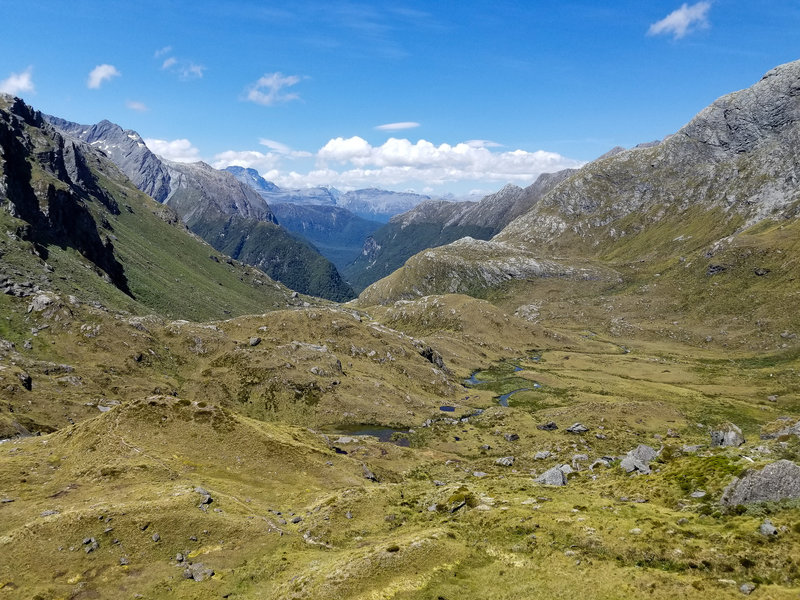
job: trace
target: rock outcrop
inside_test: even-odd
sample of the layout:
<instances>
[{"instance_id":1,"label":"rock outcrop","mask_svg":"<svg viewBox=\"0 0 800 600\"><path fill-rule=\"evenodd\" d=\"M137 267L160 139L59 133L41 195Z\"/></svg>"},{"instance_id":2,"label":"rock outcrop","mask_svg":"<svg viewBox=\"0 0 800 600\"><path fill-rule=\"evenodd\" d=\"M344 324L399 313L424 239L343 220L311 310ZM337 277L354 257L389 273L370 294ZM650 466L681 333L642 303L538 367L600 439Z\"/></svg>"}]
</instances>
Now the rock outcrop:
<instances>
[{"instance_id":1,"label":"rock outcrop","mask_svg":"<svg viewBox=\"0 0 800 600\"><path fill-rule=\"evenodd\" d=\"M735 479L724 491L721 500L721 504L731 506L749 504L760 502L800 498L800 466L788 460L780 460L765 466L761 471L752 470L747 472L743 477Z\"/></svg>"}]
</instances>

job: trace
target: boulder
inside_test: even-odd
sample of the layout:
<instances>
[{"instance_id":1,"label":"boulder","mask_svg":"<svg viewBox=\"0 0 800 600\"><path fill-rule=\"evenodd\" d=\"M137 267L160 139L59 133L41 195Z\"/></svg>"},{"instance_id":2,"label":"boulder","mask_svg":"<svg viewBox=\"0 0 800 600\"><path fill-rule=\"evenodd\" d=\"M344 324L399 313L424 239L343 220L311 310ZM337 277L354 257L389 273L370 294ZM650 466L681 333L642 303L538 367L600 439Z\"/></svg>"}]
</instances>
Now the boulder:
<instances>
[{"instance_id":1,"label":"boulder","mask_svg":"<svg viewBox=\"0 0 800 600\"><path fill-rule=\"evenodd\" d=\"M740 428L732 423L725 423L717 428L710 431L711 439L711 445L718 447L738 447L745 443L745 439Z\"/></svg>"},{"instance_id":2,"label":"boulder","mask_svg":"<svg viewBox=\"0 0 800 600\"><path fill-rule=\"evenodd\" d=\"M550 421L544 424L537 425L537 429L545 431L550 431L558 429L558 427L556 423L552 421Z\"/></svg>"},{"instance_id":3,"label":"boulder","mask_svg":"<svg viewBox=\"0 0 800 600\"><path fill-rule=\"evenodd\" d=\"M509 433L503 435L507 442L508 440L509 442L518 441L519 439L519 435L515 433L507 434Z\"/></svg>"},{"instance_id":4,"label":"boulder","mask_svg":"<svg viewBox=\"0 0 800 600\"><path fill-rule=\"evenodd\" d=\"M748 504L760 502L800 498L800 466L788 460L780 460L766 466L761 470L749 470L743 477L734 479L724 491L721 500L721 504L731 506Z\"/></svg>"},{"instance_id":5,"label":"boulder","mask_svg":"<svg viewBox=\"0 0 800 600\"><path fill-rule=\"evenodd\" d=\"M506 457L499 458L494 462L497 464L501 466L509 467L513 466L515 460L515 456L508 456Z\"/></svg>"},{"instance_id":6,"label":"boulder","mask_svg":"<svg viewBox=\"0 0 800 600\"><path fill-rule=\"evenodd\" d=\"M589 431L589 428L578 422L579 423L575 423L565 430L568 432L576 434L581 434Z\"/></svg>"},{"instance_id":7,"label":"boulder","mask_svg":"<svg viewBox=\"0 0 800 600\"><path fill-rule=\"evenodd\" d=\"M213 576L215 572L211 569L204 567L203 563L196 563L188 566L184 571L183 575L185 579L191 579L197 582L200 582Z\"/></svg>"},{"instance_id":8,"label":"boulder","mask_svg":"<svg viewBox=\"0 0 800 600\"><path fill-rule=\"evenodd\" d=\"M536 460L542 460L546 459L551 456L551 452L549 451L538 451L534 456L535 461Z\"/></svg>"},{"instance_id":9,"label":"boulder","mask_svg":"<svg viewBox=\"0 0 800 600\"><path fill-rule=\"evenodd\" d=\"M656 458L657 453L652 447L642 444L636 448L628 452L626 456L621 460L620 466L628 473L635 471L644 474L649 474L651 471L650 466L650 462Z\"/></svg>"},{"instance_id":10,"label":"boulder","mask_svg":"<svg viewBox=\"0 0 800 600\"><path fill-rule=\"evenodd\" d=\"M544 485L561 486L565 486L567 483L567 479L565 474L561 469L559 465L546 471L541 475L535 479L536 482Z\"/></svg>"}]
</instances>

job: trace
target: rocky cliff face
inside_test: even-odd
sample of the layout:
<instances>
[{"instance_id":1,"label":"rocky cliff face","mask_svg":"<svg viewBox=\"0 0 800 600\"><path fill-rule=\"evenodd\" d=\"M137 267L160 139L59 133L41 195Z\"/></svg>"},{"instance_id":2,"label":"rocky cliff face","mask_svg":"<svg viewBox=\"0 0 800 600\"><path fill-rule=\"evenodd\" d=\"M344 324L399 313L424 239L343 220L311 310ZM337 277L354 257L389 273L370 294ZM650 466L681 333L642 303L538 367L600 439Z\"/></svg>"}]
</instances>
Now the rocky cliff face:
<instances>
[{"instance_id":1,"label":"rocky cliff face","mask_svg":"<svg viewBox=\"0 0 800 600\"><path fill-rule=\"evenodd\" d=\"M35 252L47 260L48 245L74 248L97 268L121 291L130 295L130 289L122 266L115 256L112 231L105 220L96 220L89 207L97 202L107 211L119 215L118 203L98 184L89 164L95 160L90 149L75 141L65 138L46 124L41 115L18 99L3 96L0 100L0 174L0 202L12 216L22 219L27 225L18 232L21 238L32 243ZM35 173L36 168L44 172L42 176Z\"/></svg>"},{"instance_id":2,"label":"rocky cliff face","mask_svg":"<svg viewBox=\"0 0 800 600\"><path fill-rule=\"evenodd\" d=\"M309 244L295 238L279 226L267 202L250 184L240 181L235 175L252 179L252 173L219 171L204 163L177 163L160 158L150 151L137 133L106 121L91 126L77 124L54 117L44 117L66 136L89 145L110 158L136 185L140 190L173 209L187 226L219 250L265 270L271 276L300 292L340 300L351 298L353 293L333 266ZM246 236L254 236L248 240L248 252L243 250ZM231 244L230 239L239 240ZM229 239L222 239L224 233Z\"/></svg>"}]
</instances>

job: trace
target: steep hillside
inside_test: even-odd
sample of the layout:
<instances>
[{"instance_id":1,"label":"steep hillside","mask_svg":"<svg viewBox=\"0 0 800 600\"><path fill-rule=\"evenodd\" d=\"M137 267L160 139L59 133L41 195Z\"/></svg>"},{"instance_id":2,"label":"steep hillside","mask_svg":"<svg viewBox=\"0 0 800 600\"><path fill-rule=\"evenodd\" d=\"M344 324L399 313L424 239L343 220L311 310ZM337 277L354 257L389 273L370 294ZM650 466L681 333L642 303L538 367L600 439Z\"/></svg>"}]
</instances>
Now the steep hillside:
<instances>
[{"instance_id":1,"label":"steep hillside","mask_svg":"<svg viewBox=\"0 0 800 600\"><path fill-rule=\"evenodd\" d=\"M216 170L201 162L191 164L171 162L158 157L149 150L136 132L122 128L107 121L92 126L76 124L54 117L44 116L63 134L87 143L103 152L144 192L175 210L189 228L221 251L223 247L236 258L258 267L265 266L270 276L300 292L335 300L352 299L353 293L334 267L311 246L297 239L277 225L268 204L251 186L241 182L229 172ZM231 239L240 240L249 235L249 251L243 254L237 251L237 242L222 243L219 236L223 227Z\"/></svg>"},{"instance_id":2,"label":"steep hillside","mask_svg":"<svg viewBox=\"0 0 800 600\"><path fill-rule=\"evenodd\" d=\"M723 97L702 112L676 134L659 143L613 153L587 165L555 187L489 242L472 244L466 260L463 244L447 246L416 255L399 271L365 291L361 299L369 303L451 290L503 298L507 307L547 303L553 286L540 278L561 274L558 268L527 272L516 267L515 258L527 257L542 262L555 258L564 267L583 265L598 272L610 268L621 275L600 288L593 282L584 287L587 294L604 295L617 314L639 321L653 320L653 328L662 328L666 319L676 320L691 314L693 323L707 322L712 313L736 327L767 340L780 327L796 328L796 315L784 310L795 291L791 283L800 273L792 259L800 198L797 183L800 174L796 158L800 149L800 61L775 68L752 88ZM486 264L497 264L497 256L506 257L491 276L486 277ZM763 314L772 314L773 331L763 331ZM561 293L582 294L573 286ZM647 302L642 302L641 293L647 288Z\"/></svg>"},{"instance_id":3,"label":"steep hillside","mask_svg":"<svg viewBox=\"0 0 800 600\"><path fill-rule=\"evenodd\" d=\"M341 273L357 258L361 251L365 239L381 226L379 222L367 220L357 216L345 209L333 206L286 204L272 204L271 208L279 223L290 232L294 233L311 242L320 253L331 261Z\"/></svg>"},{"instance_id":4,"label":"steep hillside","mask_svg":"<svg viewBox=\"0 0 800 600\"><path fill-rule=\"evenodd\" d=\"M138 313L154 311L182 318L216 318L285 306L290 292L254 269L224 259L212 248L185 230L173 212L140 192L105 156L82 143L62 136L43 120L42 116L19 100L6 96L0 97L0 207L0 220L6 233L0 240L1 266L4 292L19 295L33 295L39 288L77 297L76 301L92 301Z\"/></svg>"},{"instance_id":5,"label":"steep hillside","mask_svg":"<svg viewBox=\"0 0 800 600\"><path fill-rule=\"evenodd\" d=\"M546 193L574 171L569 169L551 174L543 174L530 186L524 189L510 184L477 202L449 202L437 200L424 201L408 212L393 217L390 222L374 233L365 243L361 253L354 263L345 268L344 274L358 292L396 270L410 257L423 250L444 245L464 237L487 241L515 218L526 211Z\"/></svg>"}]
</instances>

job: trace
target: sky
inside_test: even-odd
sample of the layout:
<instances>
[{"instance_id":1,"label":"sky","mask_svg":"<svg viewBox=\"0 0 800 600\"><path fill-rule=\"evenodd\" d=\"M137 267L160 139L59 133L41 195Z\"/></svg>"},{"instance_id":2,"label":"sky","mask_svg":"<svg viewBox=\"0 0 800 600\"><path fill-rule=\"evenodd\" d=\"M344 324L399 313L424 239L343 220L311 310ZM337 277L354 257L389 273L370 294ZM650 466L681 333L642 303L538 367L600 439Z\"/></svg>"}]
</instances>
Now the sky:
<instances>
[{"instance_id":1,"label":"sky","mask_svg":"<svg viewBox=\"0 0 800 600\"><path fill-rule=\"evenodd\" d=\"M252 0L137 0L0 0L0 91L15 94L43 112L88 125L106 119L138 132L156 153L172 160L253 167L269 180L287 188L329 185L345 190L369 187L443 195L493 192L507 184L530 185L540 173L584 164L612 148L660 139L676 131L718 96L753 85L770 68L800 58L800 1L713 0L683 3L670 0L432 1L350 2L299 0L290 3Z\"/></svg>"}]
</instances>

